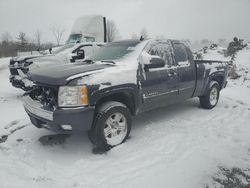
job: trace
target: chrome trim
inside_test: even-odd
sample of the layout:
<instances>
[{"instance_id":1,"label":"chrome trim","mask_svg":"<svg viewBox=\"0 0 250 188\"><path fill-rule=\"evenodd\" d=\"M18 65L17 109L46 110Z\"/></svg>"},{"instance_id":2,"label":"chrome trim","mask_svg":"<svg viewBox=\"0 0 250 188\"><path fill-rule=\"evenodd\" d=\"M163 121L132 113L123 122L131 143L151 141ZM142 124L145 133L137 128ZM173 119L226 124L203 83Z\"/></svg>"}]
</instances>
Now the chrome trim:
<instances>
[{"instance_id":1,"label":"chrome trim","mask_svg":"<svg viewBox=\"0 0 250 188\"><path fill-rule=\"evenodd\" d=\"M92 74L104 71L102 69L100 70L96 70L83 73L80 73L69 77L65 80L68 81L73 80L73 79L86 76Z\"/></svg>"},{"instance_id":2,"label":"chrome trim","mask_svg":"<svg viewBox=\"0 0 250 188\"><path fill-rule=\"evenodd\" d=\"M17 69L24 68L26 67L22 64L20 65L19 63L18 65L14 64L12 65L8 65L8 68L13 69Z\"/></svg>"},{"instance_id":3,"label":"chrome trim","mask_svg":"<svg viewBox=\"0 0 250 188\"><path fill-rule=\"evenodd\" d=\"M37 116L48 120L53 121L53 113L54 112L50 111L43 109L43 105L37 101L36 101L32 99L28 96L24 96L23 99L23 105L28 112L32 114L37 115Z\"/></svg>"},{"instance_id":4,"label":"chrome trim","mask_svg":"<svg viewBox=\"0 0 250 188\"><path fill-rule=\"evenodd\" d=\"M162 93L153 95L145 96L147 95L143 94L143 99L147 99L160 96L165 95L171 93L178 92L178 90L173 90L171 91Z\"/></svg>"},{"instance_id":5,"label":"chrome trim","mask_svg":"<svg viewBox=\"0 0 250 188\"><path fill-rule=\"evenodd\" d=\"M177 71L178 66L173 66L169 67L165 66L160 68L155 68L149 69L149 72L154 72L164 70L176 70Z\"/></svg>"},{"instance_id":6,"label":"chrome trim","mask_svg":"<svg viewBox=\"0 0 250 188\"><path fill-rule=\"evenodd\" d=\"M188 87L184 88L179 88L179 91L190 89L194 89L194 87Z\"/></svg>"}]
</instances>

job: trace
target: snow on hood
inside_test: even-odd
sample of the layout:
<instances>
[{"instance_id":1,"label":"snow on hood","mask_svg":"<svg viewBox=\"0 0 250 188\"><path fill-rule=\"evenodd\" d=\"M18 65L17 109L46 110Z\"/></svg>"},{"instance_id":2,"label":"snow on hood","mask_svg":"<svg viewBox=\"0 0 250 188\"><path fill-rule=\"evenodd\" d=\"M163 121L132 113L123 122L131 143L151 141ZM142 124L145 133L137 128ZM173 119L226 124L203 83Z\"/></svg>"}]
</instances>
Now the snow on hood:
<instances>
[{"instance_id":1,"label":"snow on hood","mask_svg":"<svg viewBox=\"0 0 250 188\"><path fill-rule=\"evenodd\" d=\"M28 59L36 58L44 56L43 54L38 54L40 55L36 54L35 55L31 55L21 56L17 56L12 58L13 61L22 61Z\"/></svg>"},{"instance_id":2,"label":"snow on hood","mask_svg":"<svg viewBox=\"0 0 250 188\"><path fill-rule=\"evenodd\" d=\"M33 62L29 67L29 70L34 70L41 67L46 67L51 65L55 65L68 63L68 56L63 54L54 55L41 57L29 60Z\"/></svg>"}]
</instances>

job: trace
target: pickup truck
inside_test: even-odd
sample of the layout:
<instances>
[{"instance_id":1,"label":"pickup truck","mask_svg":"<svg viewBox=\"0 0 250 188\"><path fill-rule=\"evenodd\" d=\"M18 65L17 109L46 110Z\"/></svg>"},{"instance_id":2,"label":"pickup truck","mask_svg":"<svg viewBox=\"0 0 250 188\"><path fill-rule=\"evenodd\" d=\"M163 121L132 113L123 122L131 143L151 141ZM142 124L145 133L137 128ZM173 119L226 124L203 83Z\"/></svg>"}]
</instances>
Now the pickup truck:
<instances>
[{"instance_id":1,"label":"pickup truck","mask_svg":"<svg viewBox=\"0 0 250 188\"><path fill-rule=\"evenodd\" d=\"M10 82L14 87L23 89L24 90L30 90L32 87L32 83L27 79L27 75L28 71L36 69L41 67L50 66L56 64L72 63L75 62L82 60L86 57L90 56L93 53L99 48L105 44L103 43L99 43L87 42L89 43L84 42L84 43L71 44L67 44L63 46L53 49L52 54L40 55L35 55L16 57L10 59L9 68L10 72L10 76L9 78Z\"/></svg>"},{"instance_id":2,"label":"pickup truck","mask_svg":"<svg viewBox=\"0 0 250 188\"><path fill-rule=\"evenodd\" d=\"M29 72L29 79L33 81L34 85L33 89L25 93L23 99L24 108L29 116L32 123L39 128L46 128L61 133L72 133L84 131L88 131L89 137L95 147L104 150L108 150L124 142L128 137L131 129L132 121L132 117L144 112L195 97L199 97L200 101L200 106L206 109L212 109L218 103L220 91L226 86L228 70L227 62L216 61L194 60L191 50L184 44L176 40L127 40L110 43L96 51L92 56L80 63L68 64L47 68L42 68Z\"/></svg>"}]
</instances>

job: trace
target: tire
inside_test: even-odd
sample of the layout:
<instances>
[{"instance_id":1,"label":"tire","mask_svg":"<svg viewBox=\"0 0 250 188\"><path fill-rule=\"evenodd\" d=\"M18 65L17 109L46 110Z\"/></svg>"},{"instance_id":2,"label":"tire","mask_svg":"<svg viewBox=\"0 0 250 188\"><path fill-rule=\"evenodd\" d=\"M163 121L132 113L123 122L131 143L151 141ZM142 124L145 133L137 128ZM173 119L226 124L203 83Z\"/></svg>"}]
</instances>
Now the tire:
<instances>
[{"instance_id":1,"label":"tire","mask_svg":"<svg viewBox=\"0 0 250 188\"><path fill-rule=\"evenodd\" d=\"M201 96L200 99L200 106L205 109L210 109L214 108L217 104L219 99L220 93L220 88L219 83L215 81L211 81L209 85L208 91L207 92L205 96Z\"/></svg>"},{"instance_id":2,"label":"tire","mask_svg":"<svg viewBox=\"0 0 250 188\"><path fill-rule=\"evenodd\" d=\"M111 101L112 102L107 102L102 104L101 106L97 108L93 123L92 128L88 133L89 138L95 147L95 148L99 150L106 151L118 145L123 143L128 137L131 129L132 123L132 117L130 112L128 108L123 104L119 102Z\"/></svg>"}]
</instances>

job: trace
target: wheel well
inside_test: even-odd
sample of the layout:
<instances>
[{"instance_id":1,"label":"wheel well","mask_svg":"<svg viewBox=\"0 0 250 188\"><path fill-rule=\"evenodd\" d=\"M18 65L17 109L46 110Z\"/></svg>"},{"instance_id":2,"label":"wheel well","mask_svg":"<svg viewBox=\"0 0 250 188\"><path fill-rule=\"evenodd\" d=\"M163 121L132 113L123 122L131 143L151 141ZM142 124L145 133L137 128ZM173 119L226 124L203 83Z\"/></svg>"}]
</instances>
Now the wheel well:
<instances>
[{"instance_id":1,"label":"wheel well","mask_svg":"<svg viewBox=\"0 0 250 188\"><path fill-rule=\"evenodd\" d=\"M219 83L220 89L222 89L222 85L224 80L223 76L216 76L212 78L211 81L217 81Z\"/></svg>"},{"instance_id":2,"label":"wheel well","mask_svg":"<svg viewBox=\"0 0 250 188\"><path fill-rule=\"evenodd\" d=\"M96 106L98 106L104 103L105 102L111 101L115 101L120 102L126 105L130 111L132 115L135 115L135 106L133 94L129 92L119 92L121 93L116 93L106 96L102 98L97 101Z\"/></svg>"}]
</instances>

